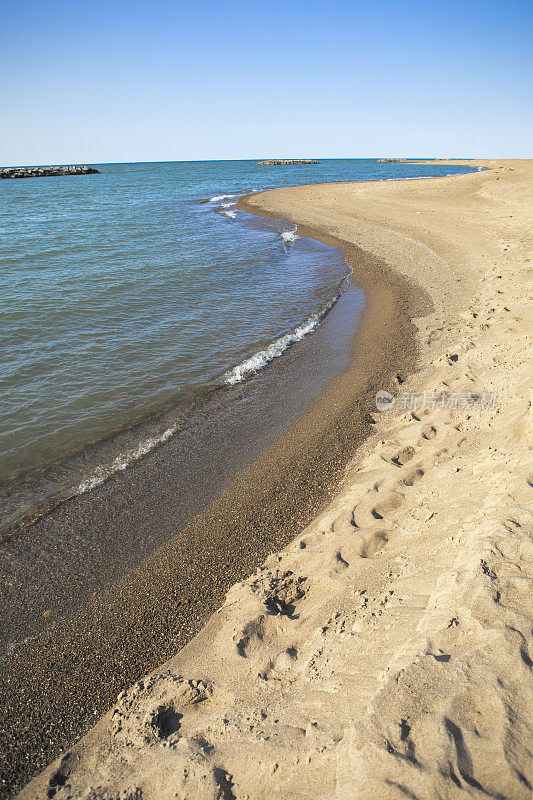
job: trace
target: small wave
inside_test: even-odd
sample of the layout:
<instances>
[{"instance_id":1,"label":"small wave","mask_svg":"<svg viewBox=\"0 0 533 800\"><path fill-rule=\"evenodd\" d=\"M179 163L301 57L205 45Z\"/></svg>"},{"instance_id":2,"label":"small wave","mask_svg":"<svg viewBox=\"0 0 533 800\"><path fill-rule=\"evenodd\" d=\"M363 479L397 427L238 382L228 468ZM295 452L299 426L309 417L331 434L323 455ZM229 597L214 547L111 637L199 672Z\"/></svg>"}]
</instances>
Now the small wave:
<instances>
[{"instance_id":1,"label":"small wave","mask_svg":"<svg viewBox=\"0 0 533 800\"><path fill-rule=\"evenodd\" d=\"M213 202L212 203L221 201L222 200L228 199L238 196L235 194L224 194L210 198L209 202Z\"/></svg>"},{"instance_id":2,"label":"small wave","mask_svg":"<svg viewBox=\"0 0 533 800\"><path fill-rule=\"evenodd\" d=\"M234 219L236 216L236 211L232 210L222 210L220 213L230 218Z\"/></svg>"},{"instance_id":3,"label":"small wave","mask_svg":"<svg viewBox=\"0 0 533 800\"><path fill-rule=\"evenodd\" d=\"M289 244L294 242L301 237L296 234L297 229L296 225L292 231L285 231L280 234L280 238L281 238L284 244Z\"/></svg>"},{"instance_id":4,"label":"small wave","mask_svg":"<svg viewBox=\"0 0 533 800\"><path fill-rule=\"evenodd\" d=\"M125 469L134 461L145 455L158 445L167 441L177 431L177 425L169 427L160 435L145 439L136 447L125 452L116 457L111 463L97 468L92 475L80 483L75 490L75 494L80 495L91 490L102 483L114 474Z\"/></svg>"},{"instance_id":5,"label":"small wave","mask_svg":"<svg viewBox=\"0 0 533 800\"><path fill-rule=\"evenodd\" d=\"M312 332L335 304L343 292L339 291L336 295L317 312L309 317L306 321L290 332L284 335L269 345L224 374L223 379L226 384L235 384L245 380L247 376L260 370L275 358L280 356L294 343L301 340L308 334Z\"/></svg>"},{"instance_id":6,"label":"small wave","mask_svg":"<svg viewBox=\"0 0 533 800\"><path fill-rule=\"evenodd\" d=\"M220 208L228 208L232 207L236 205L236 201L232 201L234 202L225 203L221 203Z\"/></svg>"}]
</instances>

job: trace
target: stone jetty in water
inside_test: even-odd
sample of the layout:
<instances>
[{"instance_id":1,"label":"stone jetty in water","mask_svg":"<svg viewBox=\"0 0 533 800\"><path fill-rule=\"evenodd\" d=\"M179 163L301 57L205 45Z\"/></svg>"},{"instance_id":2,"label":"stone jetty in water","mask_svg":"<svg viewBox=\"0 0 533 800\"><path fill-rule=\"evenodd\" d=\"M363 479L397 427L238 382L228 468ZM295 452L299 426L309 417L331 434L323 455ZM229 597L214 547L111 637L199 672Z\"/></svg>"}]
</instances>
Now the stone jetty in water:
<instances>
[{"instance_id":1,"label":"stone jetty in water","mask_svg":"<svg viewBox=\"0 0 533 800\"><path fill-rule=\"evenodd\" d=\"M287 165L310 164L317 164L320 162L318 160L306 159L296 159L294 160L266 160L258 162L257 161L257 165Z\"/></svg>"},{"instance_id":2,"label":"stone jetty in water","mask_svg":"<svg viewBox=\"0 0 533 800\"><path fill-rule=\"evenodd\" d=\"M55 176L82 175L99 173L98 169L85 165L81 166L58 166L36 167L13 167L0 169L0 179L6 179Z\"/></svg>"}]
</instances>

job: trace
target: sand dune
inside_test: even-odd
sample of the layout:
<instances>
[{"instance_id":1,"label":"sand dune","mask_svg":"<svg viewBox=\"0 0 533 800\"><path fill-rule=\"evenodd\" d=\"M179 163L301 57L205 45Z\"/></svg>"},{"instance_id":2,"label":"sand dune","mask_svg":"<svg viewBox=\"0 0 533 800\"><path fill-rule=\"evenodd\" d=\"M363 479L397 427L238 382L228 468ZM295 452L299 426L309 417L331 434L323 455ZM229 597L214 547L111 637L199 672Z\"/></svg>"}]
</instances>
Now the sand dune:
<instances>
[{"instance_id":1,"label":"sand dune","mask_svg":"<svg viewBox=\"0 0 533 800\"><path fill-rule=\"evenodd\" d=\"M333 502L282 552L272 555L256 574L231 589L224 605L193 640L162 668L127 691L90 734L28 786L20 798L183 799L232 798L236 800L436 798L531 798L531 652L528 648L531 620L533 462L531 458L532 397L531 392L531 210L532 162L476 162L490 171L448 178L400 182L320 185L261 193L247 200L249 210L286 219L320 238L332 236L376 256L428 294L434 309L417 319L421 368L409 377L398 375L394 407L374 414L374 435L362 446Z\"/></svg>"}]
</instances>

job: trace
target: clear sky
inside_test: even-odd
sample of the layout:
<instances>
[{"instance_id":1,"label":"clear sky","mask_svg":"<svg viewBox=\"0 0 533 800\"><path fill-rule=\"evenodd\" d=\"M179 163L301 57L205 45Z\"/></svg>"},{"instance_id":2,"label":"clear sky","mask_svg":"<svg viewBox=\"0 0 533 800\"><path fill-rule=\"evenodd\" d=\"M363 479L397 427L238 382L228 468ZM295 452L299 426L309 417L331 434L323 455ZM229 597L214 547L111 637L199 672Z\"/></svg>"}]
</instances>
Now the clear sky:
<instances>
[{"instance_id":1,"label":"clear sky","mask_svg":"<svg viewBox=\"0 0 533 800\"><path fill-rule=\"evenodd\" d=\"M197 0L193 2L148 0L3 0L0 16L3 31L0 55L0 165L21 164L282 157L460 156L531 157L533 136L532 87L533 4L531 0L423 2L359 2L355 0Z\"/></svg>"}]
</instances>

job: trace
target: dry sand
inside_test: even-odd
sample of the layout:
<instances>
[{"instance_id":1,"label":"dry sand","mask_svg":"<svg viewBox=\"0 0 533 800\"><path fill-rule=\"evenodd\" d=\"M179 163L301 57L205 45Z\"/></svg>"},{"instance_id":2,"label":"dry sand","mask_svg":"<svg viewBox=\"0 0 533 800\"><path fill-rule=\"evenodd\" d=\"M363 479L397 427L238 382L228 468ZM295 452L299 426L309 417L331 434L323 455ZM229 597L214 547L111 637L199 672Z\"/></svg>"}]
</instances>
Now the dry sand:
<instances>
[{"instance_id":1,"label":"dry sand","mask_svg":"<svg viewBox=\"0 0 533 800\"><path fill-rule=\"evenodd\" d=\"M374 431L349 467L336 499L284 551L270 557L254 576L232 587L223 606L185 648L156 672L127 691L88 736L31 783L19 797L167 800L345 798L531 798L531 711L530 652L533 464L531 458L531 248L526 236L531 228L533 162L473 162L492 167L490 171L448 178L400 182L319 185L260 193L247 200L248 210L289 220L319 238L334 238L376 257L431 297L433 309L417 319L421 369L406 380L399 378L394 409L375 414Z\"/></svg>"}]
</instances>

